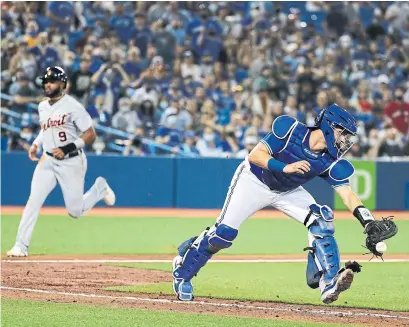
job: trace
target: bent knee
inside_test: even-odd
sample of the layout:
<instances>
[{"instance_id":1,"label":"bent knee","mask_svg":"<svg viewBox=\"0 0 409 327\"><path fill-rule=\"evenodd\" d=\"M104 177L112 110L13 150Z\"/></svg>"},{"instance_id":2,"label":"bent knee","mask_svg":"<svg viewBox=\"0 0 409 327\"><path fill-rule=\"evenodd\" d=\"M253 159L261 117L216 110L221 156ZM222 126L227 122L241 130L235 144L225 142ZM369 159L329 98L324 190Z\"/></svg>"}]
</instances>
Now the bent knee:
<instances>
[{"instance_id":1,"label":"bent knee","mask_svg":"<svg viewBox=\"0 0 409 327\"><path fill-rule=\"evenodd\" d=\"M217 249L224 249L229 247L232 245L232 241L236 238L238 234L238 230L224 224L220 224L209 236L208 243L213 247Z\"/></svg>"},{"instance_id":2,"label":"bent knee","mask_svg":"<svg viewBox=\"0 0 409 327\"><path fill-rule=\"evenodd\" d=\"M335 229L334 222L333 224L334 216L332 210L327 206L322 206L315 204L310 206L311 211L309 215L308 223L306 225L311 233L316 237L322 238L325 237L330 237L334 235Z\"/></svg>"}]
</instances>

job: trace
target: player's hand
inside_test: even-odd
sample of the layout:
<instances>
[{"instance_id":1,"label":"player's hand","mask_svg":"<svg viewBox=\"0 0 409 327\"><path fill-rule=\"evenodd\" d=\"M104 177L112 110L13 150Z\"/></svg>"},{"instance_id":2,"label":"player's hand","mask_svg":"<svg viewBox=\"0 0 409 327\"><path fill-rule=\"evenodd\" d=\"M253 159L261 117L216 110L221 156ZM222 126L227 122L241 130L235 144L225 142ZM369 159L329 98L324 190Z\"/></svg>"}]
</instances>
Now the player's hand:
<instances>
[{"instance_id":1,"label":"player's hand","mask_svg":"<svg viewBox=\"0 0 409 327\"><path fill-rule=\"evenodd\" d=\"M34 144L29 148L28 153L30 160L35 161L33 162L38 161L39 161L39 158L37 156L37 145Z\"/></svg>"},{"instance_id":2,"label":"player's hand","mask_svg":"<svg viewBox=\"0 0 409 327\"><path fill-rule=\"evenodd\" d=\"M303 174L307 173L310 171L311 167L310 163L308 161L302 160L304 161L300 161L290 164L286 165L283 170L284 173L286 173L293 174L291 173Z\"/></svg>"},{"instance_id":3,"label":"player's hand","mask_svg":"<svg viewBox=\"0 0 409 327\"><path fill-rule=\"evenodd\" d=\"M53 154L55 158L59 159L63 159L65 155L63 151L59 148L55 148L54 150L53 148Z\"/></svg>"}]
</instances>

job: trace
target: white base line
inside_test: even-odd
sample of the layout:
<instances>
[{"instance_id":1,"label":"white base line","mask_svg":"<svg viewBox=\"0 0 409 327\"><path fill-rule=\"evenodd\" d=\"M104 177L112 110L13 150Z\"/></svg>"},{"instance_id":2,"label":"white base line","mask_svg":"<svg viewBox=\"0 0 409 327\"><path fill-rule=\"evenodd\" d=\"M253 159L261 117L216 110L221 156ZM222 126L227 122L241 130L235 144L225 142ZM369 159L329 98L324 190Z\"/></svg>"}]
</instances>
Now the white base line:
<instances>
[{"instance_id":1,"label":"white base line","mask_svg":"<svg viewBox=\"0 0 409 327\"><path fill-rule=\"evenodd\" d=\"M64 292L47 290L33 289L8 287L6 286L0 286L0 289L4 290L26 292L48 294L90 298L99 298L115 300L128 300L140 302L163 303L170 303L180 305L189 305L221 307L229 307L247 309L275 311L298 312L314 315L335 316L339 315L348 316L363 316L381 318L389 318L405 320L409 320L409 317L397 315L380 314L363 312L340 311L308 309L301 309L295 305L290 305L287 307L269 307L240 304L235 304L197 301L187 302L165 299L160 299L144 298L124 296L114 296L94 294Z\"/></svg>"},{"instance_id":2,"label":"white base line","mask_svg":"<svg viewBox=\"0 0 409 327\"><path fill-rule=\"evenodd\" d=\"M90 260L75 259L49 260L32 260L28 259L24 260L20 259L9 259L5 260L1 260L1 262L14 263L171 263L173 260L164 259L128 260L112 259ZM305 259L251 259L247 260L237 259L216 259L214 260L210 260L209 263L304 263L308 261ZM404 262L409 262L409 258L407 259L401 258L403 259L386 259L383 261L387 263ZM380 259L375 259L367 262L373 263L384 262ZM341 260L343 263L349 260Z\"/></svg>"}]
</instances>

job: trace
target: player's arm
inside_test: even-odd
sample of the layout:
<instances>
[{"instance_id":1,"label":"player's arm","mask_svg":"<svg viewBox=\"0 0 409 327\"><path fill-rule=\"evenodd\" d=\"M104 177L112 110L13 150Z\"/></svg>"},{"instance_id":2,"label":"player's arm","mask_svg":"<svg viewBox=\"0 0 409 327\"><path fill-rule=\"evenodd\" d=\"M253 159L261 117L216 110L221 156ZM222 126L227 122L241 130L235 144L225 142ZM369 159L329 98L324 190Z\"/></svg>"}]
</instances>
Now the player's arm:
<instances>
[{"instance_id":1,"label":"player's arm","mask_svg":"<svg viewBox=\"0 0 409 327\"><path fill-rule=\"evenodd\" d=\"M83 133L80 137L73 142L61 147L53 150L57 150L57 151L53 153L58 156L56 157L61 157L61 153L59 153L58 149L63 153L62 157L69 153L70 153L83 148L86 145L92 144L95 141L96 137L96 133L93 127L92 126L83 132Z\"/></svg>"},{"instance_id":2,"label":"player's arm","mask_svg":"<svg viewBox=\"0 0 409 327\"><path fill-rule=\"evenodd\" d=\"M336 188L337 193L338 193L347 207L359 221L364 228L367 235L365 243L366 243L366 248L375 255L382 257L383 253L386 249L386 246L383 241L392 237L397 233L398 229L397 225L388 217L381 220L375 220L371 213L362 203L358 196L354 193L349 185L343 185Z\"/></svg>"},{"instance_id":3,"label":"player's arm","mask_svg":"<svg viewBox=\"0 0 409 327\"><path fill-rule=\"evenodd\" d=\"M77 111L73 113L73 121L74 125L78 128L80 132L82 132L81 136L73 142L55 149L53 150L53 154L58 158L62 158L67 154L83 148L86 145L92 144L96 138L96 133L94 128L92 119L88 113L86 112L85 108L81 107Z\"/></svg>"},{"instance_id":4,"label":"player's arm","mask_svg":"<svg viewBox=\"0 0 409 327\"><path fill-rule=\"evenodd\" d=\"M258 166L271 171L277 171L291 174L292 173L303 174L310 171L310 163L307 161L301 161L289 164L277 160L273 157L274 153L277 153L284 149L288 137L289 137L297 122L293 117L287 116L279 116L273 123L271 132L260 141L257 145L250 153L248 157L248 160Z\"/></svg>"},{"instance_id":5,"label":"player's arm","mask_svg":"<svg viewBox=\"0 0 409 327\"><path fill-rule=\"evenodd\" d=\"M363 204L357 195L353 191L350 186L349 182L349 178L353 175L354 171L353 165L349 161L342 159L333 164L326 172L320 175L320 177L327 181L335 190L340 196L343 202L353 215L359 220L363 227L365 227L367 223L374 220L374 218L370 212Z\"/></svg>"},{"instance_id":6,"label":"player's arm","mask_svg":"<svg viewBox=\"0 0 409 327\"><path fill-rule=\"evenodd\" d=\"M39 133L33 142L28 151L28 153L30 160L34 161L38 161L39 160L36 155L37 155L38 149L42 146L43 142L43 130L41 129Z\"/></svg>"},{"instance_id":7,"label":"player's arm","mask_svg":"<svg viewBox=\"0 0 409 327\"><path fill-rule=\"evenodd\" d=\"M362 202L359 198L352 190L350 185L346 185L335 188L336 191L340 196L343 202L350 211L359 221L364 228L368 222L375 220L369 210L364 206Z\"/></svg>"},{"instance_id":8,"label":"player's arm","mask_svg":"<svg viewBox=\"0 0 409 327\"><path fill-rule=\"evenodd\" d=\"M275 159L270 155L266 145L261 141L250 153L248 158L250 162L254 163L254 164L263 168L268 169L271 171L277 171L291 174L292 173L304 174L310 170L310 165L308 161L301 161L290 164L287 164Z\"/></svg>"}]
</instances>

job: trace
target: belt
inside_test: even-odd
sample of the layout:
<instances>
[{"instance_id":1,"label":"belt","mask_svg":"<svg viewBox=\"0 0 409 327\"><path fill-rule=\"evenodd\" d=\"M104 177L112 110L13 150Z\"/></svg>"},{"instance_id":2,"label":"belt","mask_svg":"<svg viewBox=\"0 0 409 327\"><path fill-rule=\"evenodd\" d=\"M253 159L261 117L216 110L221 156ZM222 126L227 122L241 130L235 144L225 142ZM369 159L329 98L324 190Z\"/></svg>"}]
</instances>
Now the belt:
<instances>
[{"instance_id":1,"label":"belt","mask_svg":"<svg viewBox=\"0 0 409 327\"><path fill-rule=\"evenodd\" d=\"M83 152L82 151L81 149L77 150L68 154L68 158L71 158L78 156L78 155ZM54 157L54 155L52 153L48 152L46 152L47 155L52 157L58 160L61 160L68 159L65 157L61 159Z\"/></svg>"}]
</instances>

